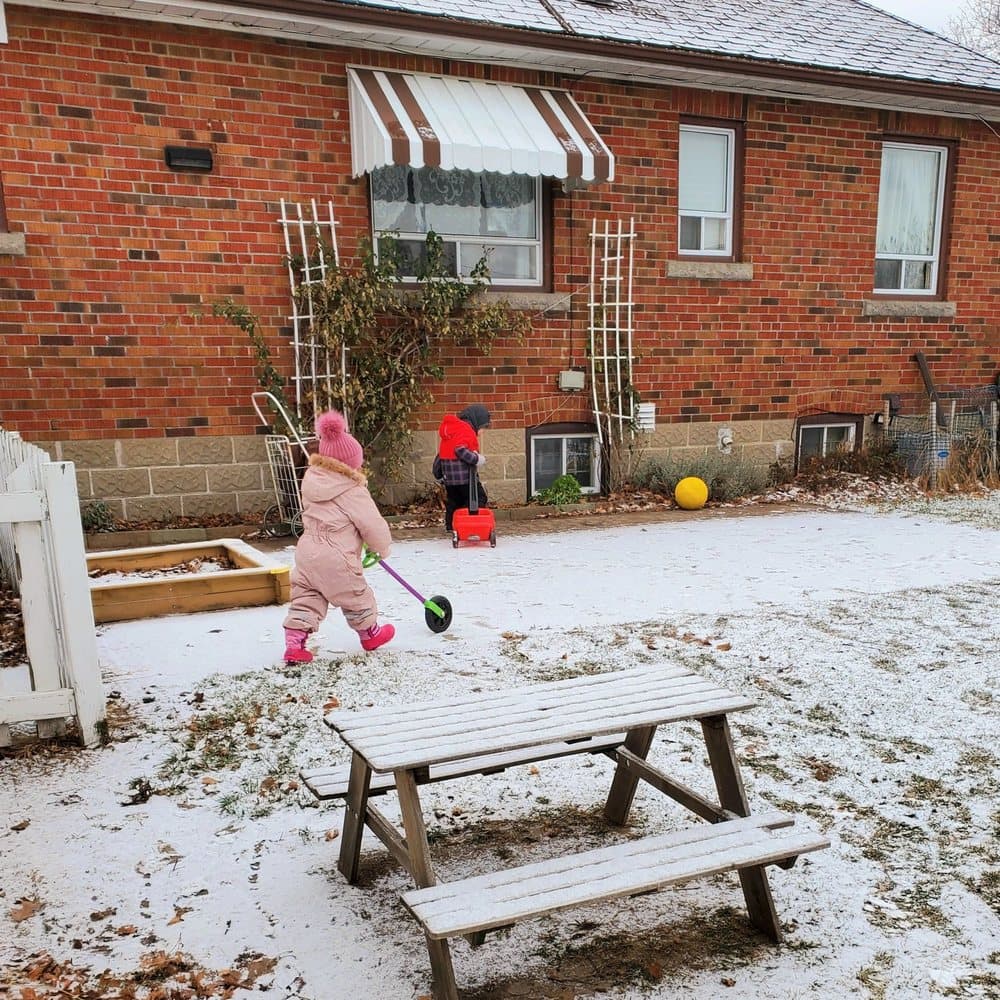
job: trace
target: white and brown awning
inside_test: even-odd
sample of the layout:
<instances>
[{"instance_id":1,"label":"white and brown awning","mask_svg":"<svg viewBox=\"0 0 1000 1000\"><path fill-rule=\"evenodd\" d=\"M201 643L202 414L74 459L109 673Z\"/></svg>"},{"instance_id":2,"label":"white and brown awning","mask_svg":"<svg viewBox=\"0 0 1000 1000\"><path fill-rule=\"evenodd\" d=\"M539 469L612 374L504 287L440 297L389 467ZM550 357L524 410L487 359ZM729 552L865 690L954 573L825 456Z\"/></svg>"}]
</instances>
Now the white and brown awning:
<instances>
[{"instance_id":1,"label":"white and brown awning","mask_svg":"<svg viewBox=\"0 0 1000 1000\"><path fill-rule=\"evenodd\" d=\"M382 166L399 165L547 176L589 183L614 179L614 156L568 92L440 76L410 74L358 68L348 70L353 174L357 176Z\"/></svg>"}]
</instances>

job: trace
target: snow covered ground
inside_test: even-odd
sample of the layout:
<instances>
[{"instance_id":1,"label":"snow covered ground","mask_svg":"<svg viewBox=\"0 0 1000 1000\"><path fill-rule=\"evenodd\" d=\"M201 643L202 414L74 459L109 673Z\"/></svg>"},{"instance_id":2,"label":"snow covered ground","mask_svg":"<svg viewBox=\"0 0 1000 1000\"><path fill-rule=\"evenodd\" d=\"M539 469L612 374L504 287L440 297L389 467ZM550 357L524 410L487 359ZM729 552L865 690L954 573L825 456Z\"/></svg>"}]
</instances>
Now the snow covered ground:
<instances>
[{"instance_id":1,"label":"snow covered ground","mask_svg":"<svg viewBox=\"0 0 1000 1000\"><path fill-rule=\"evenodd\" d=\"M322 720L325 706L361 707L520 684L641 663L682 663L756 701L756 708L730 718L752 809L781 808L829 836L833 846L769 876L787 940L778 948L749 931L737 880L729 875L641 898L558 914L491 937L475 952L460 940L452 946L459 984L465 998L801 998L1000 997L1000 621L1000 492L982 497L910 502L898 508L716 516L503 537L496 546L452 548L447 537L396 543L388 563L426 595L447 595L454 607L454 625L441 636L427 630L419 603L378 567L368 571L397 640L375 654L363 654L336 611L312 643L318 659L299 671L281 667L281 608L243 609L100 626L98 639L114 729L107 749L0 758L0 996L158 997L266 995L314 1000L413 1000L430 994L429 962L422 936L397 900L410 883L374 839L366 841L362 885L349 887L335 868L343 806L315 803L297 780L298 769L348 758ZM425 796L439 876L447 878L609 842L619 836L599 819L612 764L588 756L428 787ZM660 729L651 757L682 780L710 792L699 728L684 725ZM633 818L641 834L677 828L690 818L668 799L640 786ZM18 683L9 669L0 673L0 687ZM78 993L54 992L73 981Z\"/></svg>"}]
</instances>

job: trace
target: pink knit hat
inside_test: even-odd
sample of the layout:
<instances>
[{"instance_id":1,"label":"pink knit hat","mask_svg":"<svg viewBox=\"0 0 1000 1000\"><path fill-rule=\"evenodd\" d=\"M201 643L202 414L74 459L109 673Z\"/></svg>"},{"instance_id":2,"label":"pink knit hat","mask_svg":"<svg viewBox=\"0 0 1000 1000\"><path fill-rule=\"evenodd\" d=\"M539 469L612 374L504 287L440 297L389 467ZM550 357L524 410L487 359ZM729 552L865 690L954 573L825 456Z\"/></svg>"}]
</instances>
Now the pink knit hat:
<instances>
[{"instance_id":1,"label":"pink knit hat","mask_svg":"<svg viewBox=\"0 0 1000 1000\"><path fill-rule=\"evenodd\" d=\"M339 460L352 469L360 469L364 460L363 449L359 442L347 432L346 420L340 412L332 410L324 413L317 418L315 427L319 442L319 455Z\"/></svg>"}]
</instances>

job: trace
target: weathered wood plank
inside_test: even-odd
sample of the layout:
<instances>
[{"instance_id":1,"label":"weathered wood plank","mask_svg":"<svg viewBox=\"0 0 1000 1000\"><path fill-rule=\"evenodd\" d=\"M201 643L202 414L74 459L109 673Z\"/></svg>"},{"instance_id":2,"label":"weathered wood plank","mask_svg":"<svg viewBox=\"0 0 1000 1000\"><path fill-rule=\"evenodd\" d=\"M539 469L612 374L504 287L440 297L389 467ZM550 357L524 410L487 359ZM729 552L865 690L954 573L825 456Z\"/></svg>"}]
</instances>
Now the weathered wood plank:
<instances>
[{"instance_id":1,"label":"weathered wood plank","mask_svg":"<svg viewBox=\"0 0 1000 1000\"><path fill-rule=\"evenodd\" d=\"M656 890L671 884L751 866L759 866L830 846L828 840L816 834L788 828L790 817L768 814L652 837L432 887L405 892L401 898L431 938L443 938L480 931L578 905Z\"/></svg>"},{"instance_id":2,"label":"weathered wood plank","mask_svg":"<svg viewBox=\"0 0 1000 1000\"><path fill-rule=\"evenodd\" d=\"M623 743L625 735L619 733L598 738L558 743L522 749L517 751L480 756L470 760L452 762L429 768L427 784L473 775L497 773L511 767L582 753L596 753L612 751ZM331 767L303 770L299 775L311 792L322 800L341 798L347 794L350 771L350 763ZM392 772L372 775L369 795L383 794L396 788Z\"/></svg>"},{"instance_id":3,"label":"weathered wood plank","mask_svg":"<svg viewBox=\"0 0 1000 1000\"><path fill-rule=\"evenodd\" d=\"M67 688L0 696L0 726L31 720L61 719L75 716L76 712L74 693L72 689Z\"/></svg>"},{"instance_id":4,"label":"weathered wood plank","mask_svg":"<svg viewBox=\"0 0 1000 1000\"><path fill-rule=\"evenodd\" d=\"M364 753L374 770L379 772L457 760L482 754L515 750L527 746L609 734L667 722L716 715L751 707L753 703L682 668L643 668L511 690L449 704L422 703L412 706L413 720L405 709L397 709L388 723L376 713L333 712L326 719L348 744Z\"/></svg>"}]
</instances>

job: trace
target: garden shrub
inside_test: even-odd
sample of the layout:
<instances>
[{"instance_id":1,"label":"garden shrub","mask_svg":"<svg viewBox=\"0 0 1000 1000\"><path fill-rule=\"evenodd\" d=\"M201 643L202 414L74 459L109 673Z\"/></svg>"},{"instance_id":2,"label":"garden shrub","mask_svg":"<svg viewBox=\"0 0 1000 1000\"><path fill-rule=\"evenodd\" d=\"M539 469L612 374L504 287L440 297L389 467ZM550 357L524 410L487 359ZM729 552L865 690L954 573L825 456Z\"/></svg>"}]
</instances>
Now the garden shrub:
<instances>
[{"instance_id":1,"label":"garden shrub","mask_svg":"<svg viewBox=\"0 0 1000 1000\"><path fill-rule=\"evenodd\" d=\"M668 456L664 458L647 459L636 471L633 483L638 487L648 489L665 496L673 497L675 487L681 479L692 475L701 479L708 485L710 498L717 501L726 501L759 493L772 483L767 468L741 457L708 452L700 455Z\"/></svg>"},{"instance_id":2,"label":"garden shrub","mask_svg":"<svg viewBox=\"0 0 1000 1000\"><path fill-rule=\"evenodd\" d=\"M581 499L581 488L574 476L568 474L557 477L547 489L538 492L533 499L542 504L557 505L578 503Z\"/></svg>"}]
</instances>

